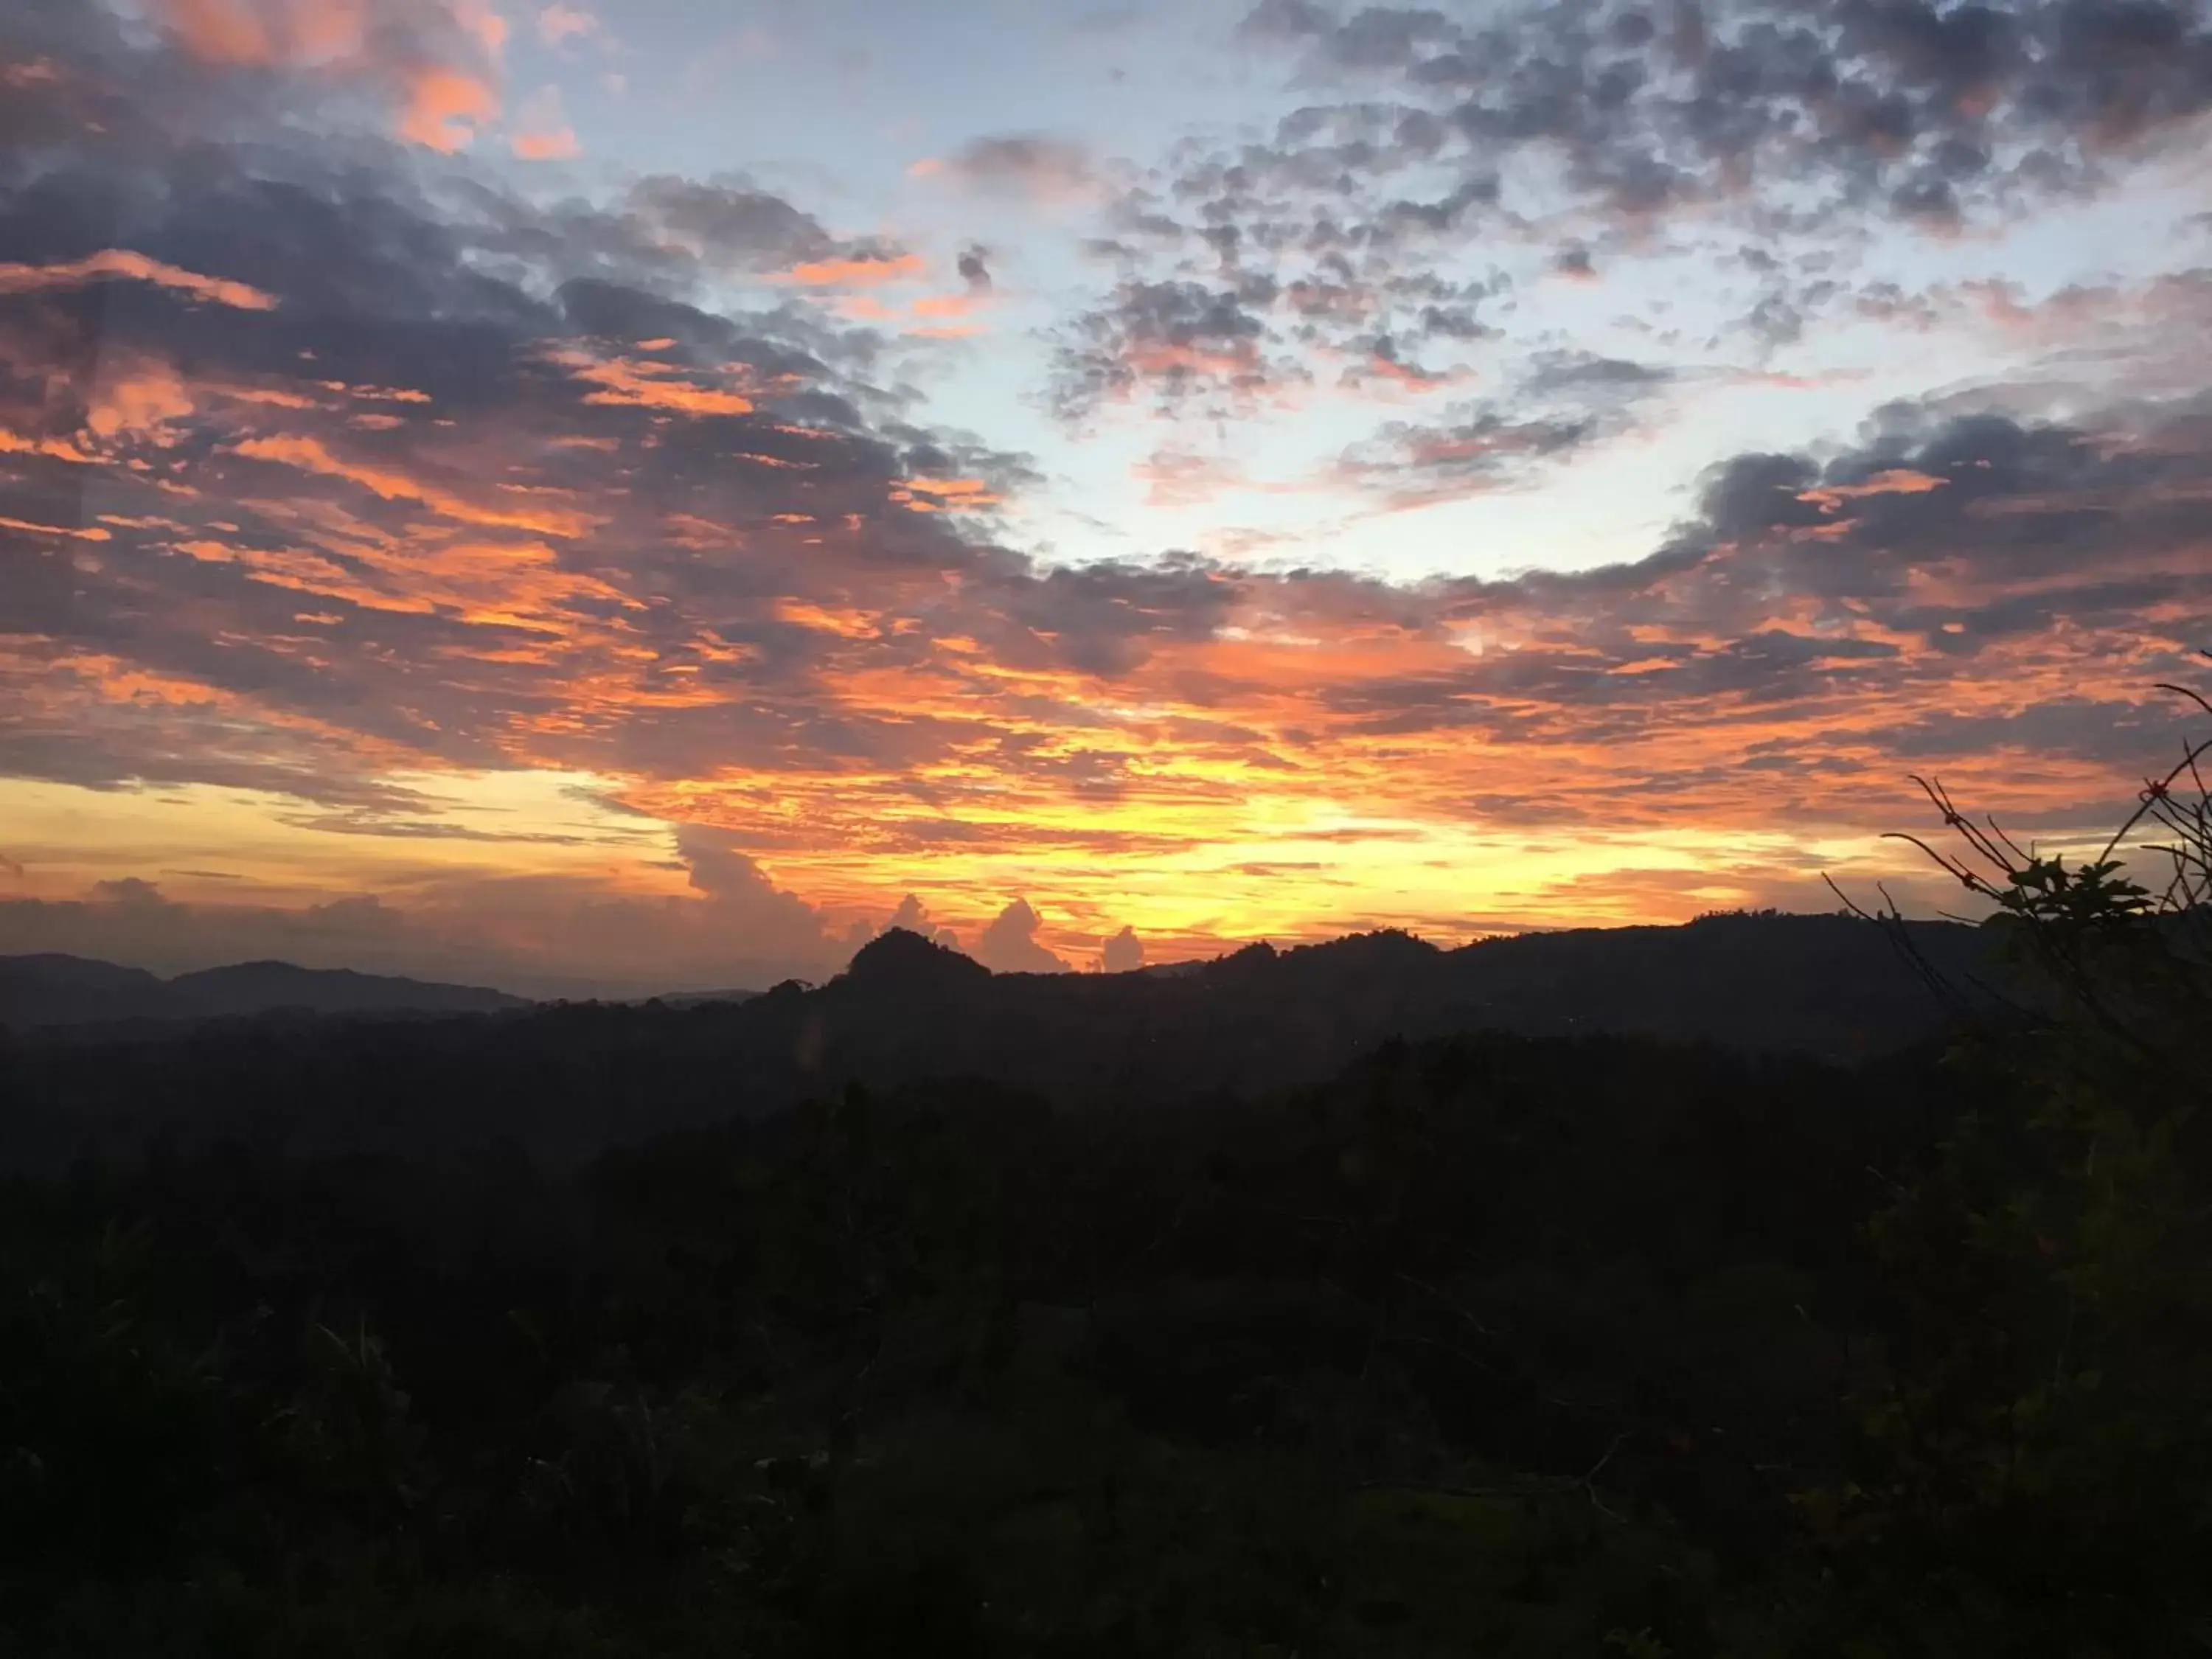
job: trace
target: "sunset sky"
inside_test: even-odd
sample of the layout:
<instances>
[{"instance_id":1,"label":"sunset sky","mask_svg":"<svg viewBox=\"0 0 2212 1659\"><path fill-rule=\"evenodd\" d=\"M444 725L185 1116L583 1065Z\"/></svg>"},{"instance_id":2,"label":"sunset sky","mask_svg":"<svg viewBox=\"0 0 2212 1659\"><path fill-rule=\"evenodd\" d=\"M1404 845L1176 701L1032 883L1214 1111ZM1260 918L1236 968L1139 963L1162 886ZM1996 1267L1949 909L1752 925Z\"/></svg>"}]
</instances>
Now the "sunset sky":
<instances>
[{"instance_id":1,"label":"sunset sky","mask_svg":"<svg viewBox=\"0 0 2212 1659\"><path fill-rule=\"evenodd\" d=\"M938 929L999 968L1117 966L1396 925L1448 944L1502 929L1672 921L1736 905L1832 909L1821 874L1929 909L1954 900L1883 831L1930 827L1914 771L2048 846L2091 842L2180 750L2184 712L2157 681L2202 682L2212 600L2212 0L1446 0L1436 9L1333 9L1312 0L12 0L0 9L0 952L58 949L174 970L261 956L582 995L823 978L892 919Z\"/></svg>"}]
</instances>

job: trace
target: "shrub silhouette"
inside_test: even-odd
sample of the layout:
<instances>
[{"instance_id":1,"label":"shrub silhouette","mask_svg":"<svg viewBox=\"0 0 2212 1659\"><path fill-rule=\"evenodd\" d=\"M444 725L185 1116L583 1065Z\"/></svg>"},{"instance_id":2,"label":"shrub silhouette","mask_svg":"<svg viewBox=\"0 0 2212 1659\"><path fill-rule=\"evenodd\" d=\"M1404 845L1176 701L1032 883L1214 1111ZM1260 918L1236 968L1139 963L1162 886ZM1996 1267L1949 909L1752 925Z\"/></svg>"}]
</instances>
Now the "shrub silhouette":
<instances>
[{"instance_id":1,"label":"shrub silhouette","mask_svg":"<svg viewBox=\"0 0 2212 1659\"><path fill-rule=\"evenodd\" d=\"M2094 860L2074 866L2020 848L1993 823L1976 823L1936 784L1923 785L1963 850L1923 849L1963 887L1986 901L2032 998L1970 1033L1954 1064L2002 1075L2022 1106L2012 1115L1969 1114L1872 1223L1899 1303L1881 1374L1858 1392L1856 1478L1813 1504L1848 1559L1881 1589L1868 1601L1902 1651L2176 1652L2203 1638L2212 1608L2197 1568L2212 1546L2212 1243L2205 1109L2212 1096L2212 800L2203 771L2209 738L2189 742L2174 769L2146 783L2140 807ZM2167 837L2127 857L2165 866L2154 886L2130 878L2123 848L2146 827Z\"/></svg>"}]
</instances>

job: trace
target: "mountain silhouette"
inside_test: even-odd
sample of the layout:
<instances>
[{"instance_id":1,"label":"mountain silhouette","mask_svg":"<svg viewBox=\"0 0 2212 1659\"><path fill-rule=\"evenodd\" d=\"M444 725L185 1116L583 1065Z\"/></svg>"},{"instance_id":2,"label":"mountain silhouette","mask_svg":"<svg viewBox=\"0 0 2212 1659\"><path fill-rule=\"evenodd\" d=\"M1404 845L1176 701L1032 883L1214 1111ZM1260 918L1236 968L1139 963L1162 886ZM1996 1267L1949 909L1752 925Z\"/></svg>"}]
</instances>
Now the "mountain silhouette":
<instances>
[{"instance_id":1,"label":"mountain silhouette","mask_svg":"<svg viewBox=\"0 0 2212 1659\"><path fill-rule=\"evenodd\" d=\"M993 977L991 969L965 955L907 929L894 927L866 944L854 955L841 980L848 985L891 992L971 987Z\"/></svg>"},{"instance_id":2,"label":"mountain silhouette","mask_svg":"<svg viewBox=\"0 0 2212 1659\"><path fill-rule=\"evenodd\" d=\"M1656 1037L1758 1054L1801 1055L1843 1064L1899 1052L1938 1033L1948 1014L1879 927L1844 916L1718 916L1681 927L1593 930L1498 939L1449 950L1391 931L1284 950L1258 944L1210 962L1108 974L1000 974L915 933L893 930L866 945L846 972L817 988L793 981L740 1002L547 1004L522 1009L498 993L258 964L147 986L128 970L64 961L29 976L48 990L47 1025L68 985L80 1019L125 1006L225 1013L317 1007L349 1019L141 1027L118 1042L82 1025L40 1033L21 1022L4 1069L21 1108L16 1126L55 1155L86 1141L132 1143L163 1128L207 1139L249 1133L307 1150L415 1152L516 1142L559 1161L687 1126L769 1114L848 1089L943 1081L1021 1091L1062 1110L1158 1109L1311 1086L1394 1039L1416 1042L1471 1032ZM1998 977L1995 933L1954 923L1908 924L1915 949L1956 982ZM380 1019L386 1012L498 1013L498 1018Z\"/></svg>"},{"instance_id":3,"label":"mountain silhouette","mask_svg":"<svg viewBox=\"0 0 2212 1659\"><path fill-rule=\"evenodd\" d=\"M245 963L163 978L144 970L64 954L0 957L0 1024L16 1030L228 1018L288 1012L322 1015L467 1013L524 1007L526 1000L492 989L359 973L349 969L310 969L276 960Z\"/></svg>"}]
</instances>

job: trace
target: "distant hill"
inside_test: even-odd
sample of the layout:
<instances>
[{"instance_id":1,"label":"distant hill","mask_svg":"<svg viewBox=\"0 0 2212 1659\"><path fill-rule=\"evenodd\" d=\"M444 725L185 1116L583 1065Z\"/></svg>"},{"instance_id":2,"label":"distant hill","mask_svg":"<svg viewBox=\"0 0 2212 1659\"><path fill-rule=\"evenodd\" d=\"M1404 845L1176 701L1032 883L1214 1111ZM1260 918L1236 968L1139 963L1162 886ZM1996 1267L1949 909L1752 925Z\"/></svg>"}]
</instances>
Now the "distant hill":
<instances>
[{"instance_id":1,"label":"distant hill","mask_svg":"<svg viewBox=\"0 0 2212 1659\"><path fill-rule=\"evenodd\" d=\"M0 957L0 1025L21 1030L90 1022L161 1018L170 1005L167 982L151 972L58 953Z\"/></svg>"},{"instance_id":2,"label":"distant hill","mask_svg":"<svg viewBox=\"0 0 2212 1659\"><path fill-rule=\"evenodd\" d=\"M642 997L633 1000L640 1004L656 1000L672 1007L689 1007L708 1004L733 1004L746 1001L760 994L758 991L739 988L718 988L714 989L664 993L656 997Z\"/></svg>"},{"instance_id":3,"label":"distant hill","mask_svg":"<svg viewBox=\"0 0 2212 1659\"><path fill-rule=\"evenodd\" d=\"M769 1114L806 1098L937 1079L1022 1090L1064 1109L1147 1110L1311 1087L1395 1037L1414 1041L1484 1030L1538 1035L1637 1036L1848 1063L1898 1053L1939 1033L1947 1012L1874 924L1840 916L1717 916L1682 927L1583 931L1502 939L1448 950L1387 931L1281 951L1262 944L1173 973L1001 975L912 934L892 932L865 946L844 975L817 988L792 981L739 1002L544 1005L501 1018L206 1027L123 1043L55 1032L16 1044L0 1076L33 1114L19 1121L50 1158L88 1139L127 1143L162 1122L202 1135L247 1133L309 1149L415 1152L513 1142L560 1160L676 1127ZM497 994L257 969L216 978L240 1006L301 1005L312 986L347 981L346 1010L368 1011L378 982L391 1009L452 1011L512 1006ZM1967 926L1916 922L1909 930L1918 950L1956 981L1997 977L1991 933ZM82 981L85 1005L149 994L138 981L104 979L100 964L72 964L40 982Z\"/></svg>"},{"instance_id":4,"label":"distant hill","mask_svg":"<svg viewBox=\"0 0 2212 1659\"><path fill-rule=\"evenodd\" d=\"M289 1011L316 1014L448 1013L485 1012L527 1006L526 1000L495 990L363 974L346 969L310 969L276 960L241 963L164 979L144 970L63 954L0 957L0 1024L15 1030L215 1019Z\"/></svg>"}]
</instances>

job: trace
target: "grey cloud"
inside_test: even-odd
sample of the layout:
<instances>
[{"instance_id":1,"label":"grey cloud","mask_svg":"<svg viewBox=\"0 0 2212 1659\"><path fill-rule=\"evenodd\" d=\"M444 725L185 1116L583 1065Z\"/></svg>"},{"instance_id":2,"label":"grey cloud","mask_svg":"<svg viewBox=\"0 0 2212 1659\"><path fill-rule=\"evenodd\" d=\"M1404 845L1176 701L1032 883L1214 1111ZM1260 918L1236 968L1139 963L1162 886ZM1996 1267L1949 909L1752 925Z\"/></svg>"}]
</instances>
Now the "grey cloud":
<instances>
[{"instance_id":1,"label":"grey cloud","mask_svg":"<svg viewBox=\"0 0 2212 1659\"><path fill-rule=\"evenodd\" d=\"M1081 13L1069 25L1071 33L1083 36L1109 36L1124 33L1144 21L1147 15L1146 8L1134 4L1115 4L1098 8Z\"/></svg>"},{"instance_id":2,"label":"grey cloud","mask_svg":"<svg viewBox=\"0 0 2212 1659\"><path fill-rule=\"evenodd\" d=\"M1640 397L1674 382L1677 372L1662 366L1607 357L1580 350L1554 349L1537 354L1519 382L1522 394L1543 398L1571 395L1593 403Z\"/></svg>"},{"instance_id":3,"label":"grey cloud","mask_svg":"<svg viewBox=\"0 0 2212 1659\"><path fill-rule=\"evenodd\" d=\"M1272 283L1249 280L1225 287L1187 281L1128 284L1118 290L1110 306L1078 319L1060 340L1049 395L1054 411L1064 420L1081 421L1106 403L1145 396L1161 411L1210 414L1246 406L1272 389L1302 378L1303 371L1272 353L1265 311L1279 296Z\"/></svg>"},{"instance_id":4,"label":"grey cloud","mask_svg":"<svg viewBox=\"0 0 2212 1659\"><path fill-rule=\"evenodd\" d=\"M1132 927L1125 926L1117 932L1101 941L1100 969L1106 973L1132 972L1142 967L1146 956L1143 943Z\"/></svg>"},{"instance_id":5,"label":"grey cloud","mask_svg":"<svg viewBox=\"0 0 2212 1659\"><path fill-rule=\"evenodd\" d=\"M1527 480L1534 465L1587 447L1598 435L1595 422L1586 416L1519 417L1492 405L1464 403L1433 422L1389 422L1372 438L1348 451L1338 464L1339 478L1401 507L1418 506Z\"/></svg>"},{"instance_id":6,"label":"grey cloud","mask_svg":"<svg viewBox=\"0 0 2212 1659\"><path fill-rule=\"evenodd\" d=\"M1294 40L1319 34L1334 27L1334 14L1311 0L1260 0L1240 22L1240 33L1247 38L1275 40Z\"/></svg>"},{"instance_id":7,"label":"grey cloud","mask_svg":"<svg viewBox=\"0 0 2212 1659\"><path fill-rule=\"evenodd\" d=\"M1887 747L1899 760L1915 762L1970 754L2012 753L2094 762L2130 761L2147 775L2172 762L2172 726L2165 709L2124 707L2081 696L2058 698L2016 711L1971 716L1944 711L1931 712L1892 734Z\"/></svg>"},{"instance_id":8,"label":"grey cloud","mask_svg":"<svg viewBox=\"0 0 2212 1659\"><path fill-rule=\"evenodd\" d=\"M953 178L978 189L1001 193L1049 198L1087 191L1100 181L1099 164L1088 149L1078 143L1042 133L989 136L970 141L943 160L943 170Z\"/></svg>"},{"instance_id":9,"label":"grey cloud","mask_svg":"<svg viewBox=\"0 0 2212 1659\"><path fill-rule=\"evenodd\" d=\"M1036 654L1096 675L1113 676L1126 672L1143 662L1155 643L1207 638L1227 619L1239 597L1238 586L1211 565L1183 555L1146 563L1101 562L1024 575L1008 583L1005 604L1006 618L1021 628L1054 635L1052 647L1024 651L1021 641L1002 638L1001 646L1012 662Z\"/></svg>"},{"instance_id":10,"label":"grey cloud","mask_svg":"<svg viewBox=\"0 0 2212 1659\"><path fill-rule=\"evenodd\" d=\"M1422 342L1449 350L1493 334L1481 311L1508 286L1502 272L1462 281L1439 276L1425 258L1459 240L1474 214L1495 204L1497 179L1477 173L1435 195L1363 197L1361 182L1383 177L1392 145L1429 143L1419 121L1382 122L1366 106L1299 111L1282 124L1299 142L1181 158L1168 197L1132 189L1113 204L1098 252L1122 267L1127 278L1104 302L1064 330L1054 397L1061 414L1079 419L1103 400L1143 396L1157 415L1226 414L1247 409L1272 388L1312 376L1316 356L1372 356L1376 341Z\"/></svg>"},{"instance_id":11,"label":"grey cloud","mask_svg":"<svg viewBox=\"0 0 2212 1659\"><path fill-rule=\"evenodd\" d=\"M1553 257L1552 267L1555 274L1576 281L1593 281L1596 279L1596 272L1592 254L1586 247L1577 246L1560 249Z\"/></svg>"},{"instance_id":12,"label":"grey cloud","mask_svg":"<svg viewBox=\"0 0 2212 1659\"><path fill-rule=\"evenodd\" d=\"M1501 398L1457 403L1434 419L1391 422L1340 459L1339 477L1398 507L1413 507L1528 482L1540 468L1631 429L1640 406L1673 386L1678 376L1670 369L1577 351L1553 350L1538 354L1524 367L1511 393Z\"/></svg>"},{"instance_id":13,"label":"grey cloud","mask_svg":"<svg viewBox=\"0 0 2212 1659\"><path fill-rule=\"evenodd\" d=\"M2062 622L2085 637L2127 642L2139 681L2186 675L2195 643L2212 635L2212 571L2203 564L2201 501L2212 486L2212 427L2202 402L2113 414L2098 428L2025 423L1994 415L1942 417L1912 407L1887 410L1863 443L1824 462L1802 455L1743 455L1713 471L1697 516L1648 559L1602 569L1437 586L1431 602L1486 648L1460 669L1345 688L1334 704L1378 732L1468 726L1501 738L1540 736L1528 722L1571 715L1584 740L1631 734L1662 713L1919 690L1936 699L1964 663L2000 642L2051 641ZM2051 715L1959 718L1923 715L1899 739L1917 755L1978 753L2007 741L2103 758L2136 752L2144 725L2134 702L2097 702L2062 684L2021 690L2028 704L2051 697Z\"/></svg>"},{"instance_id":14,"label":"grey cloud","mask_svg":"<svg viewBox=\"0 0 2212 1659\"><path fill-rule=\"evenodd\" d=\"M1348 69L1399 68L1457 38L1457 27L1441 11L1370 6L1361 9L1328 35L1331 58Z\"/></svg>"},{"instance_id":15,"label":"grey cloud","mask_svg":"<svg viewBox=\"0 0 2212 1659\"><path fill-rule=\"evenodd\" d=\"M1522 208L1554 218L1559 204L1515 201L1506 183L1528 159L1567 184L1571 222L1595 222L1600 246L1693 211L1778 245L1849 246L1854 232L1874 221L1945 232L2051 199L2095 191L2142 158L2180 148L2212 106L2212 22L2197 0L2022 0L2002 8L1929 0L1725 0L1654 9L1618 0L1560 5L1517 4L1472 17L1453 10L1370 5L1346 15L1301 0L1266 0L1245 18L1246 39L1291 50L1300 90L1331 89L1283 118L1267 143L1188 146L1159 198L1132 195L1117 226L1123 240L1169 259L1194 260L1200 246L1234 245L1246 270L1264 270L1285 287L1316 280L1325 252L1393 252L1402 261L1484 234L1521 235ZM1793 338L1812 307L1778 292L1749 321L1770 342ZM1577 244L1552 256L1559 275L1592 275L1591 249Z\"/></svg>"},{"instance_id":16,"label":"grey cloud","mask_svg":"<svg viewBox=\"0 0 2212 1659\"><path fill-rule=\"evenodd\" d=\"M915 895L910 893L905 896L884 925L882 931L902 930L916 933L949 949L959 949L957 934L949 927L939 925L932 916L927 905Z\"/></svg>"},{"instance_id":17,"label":"grey cloud","mask_svg":"<svg viewBox=\"0 0 2212 1659\"><path fill-rule=\"evenodd\" d=\"M653 234L693 248L711 262L746 270L769 270L831 256L841 247L817 220L776 196L758 190L740 175L702 181L669 175L653 175L639 180L629 188L626 205Z\"/></svg>"},{"instance_id":18,"label":"grey cloud","mask_svg":"<svg viewBox=\"0 0 2212 1659\"><path fill-rule=\"evenodd\" d=\"M1018 898L1010 902L979 934L972 955L995 973L1048 973L1066 971L1067 963L1034 937L1042 926L1042 918L1025 899Z\"/></svg>"}]
</instances>

